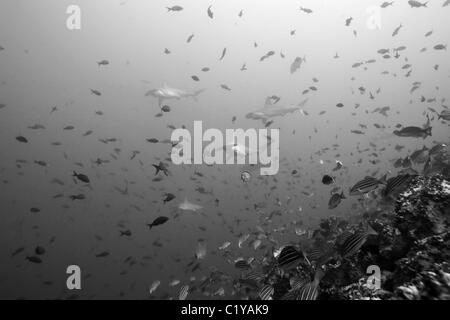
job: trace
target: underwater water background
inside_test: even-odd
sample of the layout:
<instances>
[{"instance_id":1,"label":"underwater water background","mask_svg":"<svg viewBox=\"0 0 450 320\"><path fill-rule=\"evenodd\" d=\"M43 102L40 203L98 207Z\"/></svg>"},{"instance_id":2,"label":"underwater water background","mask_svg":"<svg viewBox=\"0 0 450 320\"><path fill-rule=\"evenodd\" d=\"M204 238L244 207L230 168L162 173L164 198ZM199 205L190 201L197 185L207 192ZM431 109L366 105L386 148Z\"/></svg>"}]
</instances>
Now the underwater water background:
<instances>
[{"instance_id":1,"label":"underwater water background","mask_svg":"<svg viewBox=\"0 0 450 320\"><path fill-rule=\"evenodd\" d=\"M405 1L395 1L393 6L379 9L379 28L368 28L368 8L381 5L382 1L243 1L163 0L27 1L3 0L0 5L0 128L0 298L66 298L74 294L66 289L67 265L79 265L83 274L82 290L75 292L81 298L104 298L153 299L176 297L182 284L196 282L216 268L234 278L240 273L229 260L239 257L260 257L276 243L300 242L293 226L312 231L321 219L332 215L356 219L368 210L357 197L347 196L350 187L367 175L381 176L394 170L393 161L425 146L430 148L437 142L449 142L449 125L428 109L443 110L448 103L450 83L450 56L448 50L434 50L434 46L450 41L450 6L442 7L443 1L429 0L427 8L413 8ZM170 125L192 129L194 120L202 120L204 129L265 128L264 122L246 118L246 114L262 108L267 96L277 95L282 105L296 104L309 98L302 111L274 118L270 128L280 128L280 170L276 176L261 176L255 171L250 182L244 184L240 178L243 165L172 165L169 160L172 145L160 142L171 138ZM157 99L145 95L148 90L165 85L191 91L206 88L197 99L165 100L172 110L161 115ZM321 184L322 175L332 173L338 159L345 166L335 174L335 186L341 187L347 197L337 208L329 210L327 204L332 186ZM431 117L432 135L425 138L398 137L392 133L398 125L423 127L427 121L426 114ZM239 236L257 232L256 226L261 226L274 241L263 240L267 248L255 250L248 243L238 248ZM81 7L81 30L68 30L66 7L74 4ZM199 241L206 244L208 253L194 272L187 265L194 260ZM204 208L198 212L180 211L177 206L186 198ZM155 182L155 165L160 161L167 163L170 174ZM33 256L37 245L47 249L40 264L27 262L26 256ZM377 51L405 46L398 57L383 58ZM88 187L72 178L73 171L88 175L91 181ZM149 229L146 225L159 216L171 218L163 225ZM306 57L300 69L291 74L290 67L296 57ZM156 280L162 281L160 287L150 296L148 287ZM230 240L229 257L217 248ZM372 110L386 106L390 107L387 117ZM177 198L163 204L164 193L173 193ZM128 180L129 195L123 195L114 188L125 188ZM82 193L85 200L73 201L68 196ZM165 7L180 5L184 10L169 12ZM169 281L179 278L181 285L170 287ZM357 67L351 65L371 59L377 60ZM261 57L272 50L276 53L261 62ZM119 236L122 230L131 230L132 236ZM231 297L229 284L223 284L227 297ZM420 88L411 93L414 81L420 82ZM115 142L103 143L98 139L117 138ZM29 143L19 143L17 136L25 136ZM111 161L100 165L94 163L97 158ZM268 221L267 216L275 210L281 211ZM208 17L207 9L211 4L214 17ZM99 66L96 62L107 59L109 65ZM421 103L421 96L437 99ZM24 251L12 257L13 252L22 246ZM312 9L313 13L302 12L299 7ZM29 129L39 123L46 129ZM107 257L95 257L102 252L110 252ZM354 17L349 26L344 24L348 17ZM206 298L196 292L190 298ZM354 134L350 130L362 130L365 134ZM146 142L151 138L159 139L159 143ZM45 160L46 167L33 162ZM88 129L94 132L88 136L82 136ZM401 24L398 35L391 34ZM397 144L405 147L399 151L394 148ZM131 159L132 151L141 152ZM220 88L225 83L231 91ZM64 184L51 183L56 178ZM220 60L224 47L227 54ZM239 70L245 62L247 70Z\"/></svg>"}]
</instances>

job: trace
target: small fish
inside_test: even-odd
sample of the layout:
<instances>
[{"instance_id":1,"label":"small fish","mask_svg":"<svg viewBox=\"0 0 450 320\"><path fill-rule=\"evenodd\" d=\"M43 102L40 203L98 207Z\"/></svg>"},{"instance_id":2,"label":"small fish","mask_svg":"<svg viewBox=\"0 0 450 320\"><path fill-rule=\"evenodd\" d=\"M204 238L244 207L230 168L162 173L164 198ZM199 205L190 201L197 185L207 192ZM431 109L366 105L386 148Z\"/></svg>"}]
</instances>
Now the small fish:
<instances>
[{"instance_id":1,"label":"small fish","mask_svg":"<svg viewBox=\"0 0 450 320\"><path fill-rule=\"evenodd\" d=\"M187 43L190 43L192 40L194 36L194 34L190 35L187 39Z\"/></svg>"},{"instance_id":2,"label":"small fish","mask_svg":"<svg viewBox=\"0 0 450 320\"><path fill-rule=\"evenodd\" d=\"M251 268L249 264L245 260L241 259L239 260L237 260L234 265L235 267L236 268L240 270L249 270Z\"/></svg>"},{"instance_id":3,"label":"small fish","mask_svg":"<svg viewBox=\"0 0 450 320\"><path fill-rule=\"evenodd\" d=\"M202 242L198 242L198 244L195 255L196 259L200 260L205 258L206 256L207 251L206 244Z\"/></svg>"},{"instance_id":4,"label":"small fish","mask_svg":"<svg viewBox=\"0 0 450 320\"><path fill-rule=\"evenodd\" d=\"M161 170L167 177L169 173L169 172L166 166L163 162L160 161L158 165L152 164L152 165L156 170L155 175L159 175L158 174Z\"/></svg>"},{"instance_id":5,"label":"small fish","mask_svg":"<svg viewBox=\"0 0 450 320\"><path fill-rule=\"evenodd\" d=\"M261 299L262 300L272 300L272 297L274 293L274 287L271 285L265 285L258 291L258 295Z\"/></svg>"},{"instance_id":6,"label":"small fish","mask_svg":"<svg viewBox=\"0 0 450 320\"><path fill-rule=\"evenodd\" d=\"M298 251L294 246L285 246L281 251L279 255L277 260L278 264L279 267L285 270L289 270L296 267L304 257L303 253Z\"/></svg>"},{"instance_id":7,"label":"small fish","mask_svg":"<svg viewBox=\"0 0 450 320\"><path fill-rule=\"evenodd\" d=\"M330 198L328 204L328 209L333 209L337 207L340 203L342 199L346 199L342 191L339 195L339 193L334 193Z\"/></svg>"},{"instance_id":8,"label":"small fish","mask_svg":"<svg viewBox=\"0 0 450 320\"><path fill-rule=\"evenodd\" d=\"M381 178L382 179L377 179L373 177L369 176L367 176L363 179L357 182L354 186L350 188L350 194L351 196L358 195L362 195L374 190L377 189L380 184L386 184L386 175Z\"/></svg>"},{"instance_id":9,"label":"small fish","mask_svg":"<svg viewBox=\"0 0 450 320\"><path fill-rule=\"evenodd\" d=\"M167 7L165 8L169 11L168 12L174 11L172 12L178 12L183 10L183 7L179 6L180 5L176 5L171 7Z\"/></svg>"},{"instance_id":10,"label":"small fish","mask_svg":"<svg viewBox=\"0 0 450 320\"><path fill-rule=\"evenodd\" d=\"M220 87L225 90L230 91L231 91L231 88L229 87L225 84L221 84Z\"/></svg>"},{"instance_id":11,"label":"small fish","mask_svg":"<svg viewBox=\"0 0 450 320\"><path fill-rule=\"evenodd\" d=\"M46 251L44 247L40 246L37 246L35 249L36 256L37 255L44 255Z\"/></svg>"},{"instance_id":12,"label":"small fish","mask_svg":"<svg viewBox=\"0 0 450 320\"><path fill-rule=\"evenodd\" d=\"M227 51L227 48L224 48L222 52L221 57L219 59L220 62L225 56Z\"/></svg>"},{"instance_id":13,"label":"small fish","mask_svg":"<svg viewBox=\"0 0 450 320\"><path fill-rule=\"evenodd\" d=\"M14 257L19 254L25 250L25 247L20 247L14 251L15 252L11 253L11 257Z\"/></svg>"},{"instance_id":14,"label":"small fish","mask_svg":"<svg viewBox=\"0 0 450 320\"><path fill-rule=\"evenodd\" d=\"M165 105L161 107L161 111L166 112L166 113L171 111L171 110L170 106L166 105ZM149 142L152 142L150 141L146 140ZM155 140L157 140L156 138Z\"/></svg>"},{"instance_id":15,"label":"small fish","mask_svg":"<svg viewBox=\"0 0 450 320\"><path fill-rule=\"evenodd\" d=\"M302 7L300 7L300 10L308 14L312 13L313 11L310 9Z\"/></svg>"},{"instance_id":16,"label":"small fish","mask_svg":"<svg viewBox=\"0 0 450 320\"><path fill-rule=\"evenodd\" d=\"M86 131L83 135L84 136L88 136L92 134L94 132L91 130Z\"/></svg>"},{"instance_id":17,"label":"small fish","mask_svg":"<svg viewBox=\"0 0 450 320\"><path fill-rule=\"evenodd\" d=\"M164 204L171 201L171 200L175 199L175 195L174 195L170 193L166 193L164 196L163 202Z\"/></svg>"},{"instance_id":18,"label":"small fish","mask_svg":"<svg viewBox=\"0 0 450 320\"><path fill-rule=\"evenodd\" d=\"M207 10L207 14L209 18L213 19L214 15L211 9L212 5L210 5Z\"/></svg>"},{"instance_id":19,"label":"small fish","mask_svg":"<svg viewBox=\"0 0 450 320\"><path fill-rule=\"evenodd\" d=\"M400 30L403 26L401 23L394 31L392 35L392 36L396 36L399 32Z\"/></svg>"},{"instance_id":20,"label":"small fish","mask_svg":"<svg viewBox=\"0 0 450 320\"><path fill-rule=\"evenodd\" d=\"M153 282L149 288L149 294L151 294L160 286L161 282L158 280L157 280Z\"/></svg>"},{"instance_id":21,"label":"small fish","mask_svg":"<svg viewBox=\"0 0 450 320\"><path fill-rule=\"evenodd\" d=\"M97 62L98 66L104 66L109 65L109 61L107 60L102 60Z\"/></svg>"},{"instance_id":22,"label":"small fish","mask_svg":"<svg viewBox=\"0 0 450 320\"><path fill-rule=\"evenodd\" d=\"M250 235L249 234L245 234L241 236L238 241L238 247L241 248L243 243L247 241Z\"/></svg>"},{"instance_id":23,"label":"small fish","mask_svg":"<svg viewBox=\"0 0 450 320\"><path fill-rule=\"evenodd\" d=\"M423 7L427 7L427 2L422 3L414 0L409 0L408 3L411 7L412 8L417 7L415 8Z\"/></svg>"},{"instance_id":24,"label":"small fish","mask_svg":"<svg viewBox=\"0 0 450 320\"><path fill-rule=\"evenodd\" d=\"M231 242L227 242L229 241L225 242L217 249L222 250L224 250L228 248L231 244Z\"/></svg>"},{"instance_id":25,"label":"small fish","mask_svg":"<svg viewBox=\"0 0 450 320\"><path fill-rule=\"evenodd\" d=\"M409 137L422 138L424 139L428 137L428 136L432 136L432 127L422 128L413 126L409 126L409 127L402 128L401 130L396 130L392 133L396 135L396 136L403 137Z\"/></svg>"},{"instance_id":26,"label":"small fish","mask_svg":"<svg viewBox=\"0 0 450 320\"><path fill-rule=\"evenodd\" d=\"M76 195L72 195L69 197L72 201L77 200L84 200L86 198L84 194L80 194Z\"/></svg>"},{"instance_id":27,"label":"small fish","mask_svg":"<svg viewBox=\"0 0 450 320\"><path fill-rule=\"evenodd\" d=\"M301 66L303 62L306 62L305 57L304 58L298 57L296 57L290 67L290 73L292 74L296 72Z\"/></svg>"},{"instance_id":28,"label":"small fish","mask_svg":"<svg viewBox=\"0 0 450 320\"><path fill-rule=\"evenodd\" d=\"M354 18L351 17L347 18L345 22L345 26L349 26L351 23L353 19Z\"/></svg>"},{"instance_id":29,"label":"small fish","mask_svg":"<svg viewBox=\"0 0 450 320\"><path fill-rule=\"evenodd\" d=\"M345 237L340 248L340 253L343 258L347 258L352 256L358 252L364 244L370 235L378 235L369 224L366 231L360 232L356 232Z\"/></svg>"},{"instance_id":30,"label":"small fish","mask_svg":"<svg viewBox=\"0 0 450 320\"><path fill-rule=\"evenodd\" d=\"M107 251L104 251L98 254L96 254L96 257L101 258L109 256L111 254Z\"/></svg>"},{"instance_id":31,"label":"small fish","mask_svg":"<svg viewBox=\"0 0 450 320\"><path fill-rule=\"evenodd\" d=\"M198 76L194 75L190 77L193 79L193 80L198 82L200 80Z\"/></svg>"},{"instance_id":32,"label":"small fish","mask_svg":"<svg viewBox=\"0 0 450 320\"><path fill-rule=\"evenodd\" d=\"M180 280L176 279L172 280L169 284L170 287L173 287L178 285L179 283L180 285Z\"/></svg>"},{"instance_id":33,"label":"small fish","mask_svg":"<svg viewBox=\"0 0 450 320\"><path fill-rule=\"evenodd\" d=\"M386 186L382 192L383 197L394 199L393 198L405 190L413 179L415 175L405 174L401 174L399 175L391 178L387 180Z\"/></svg>"},{"instance_id":34,"label":"small fish","mask_svg":"<svg viewBox=\"0 0 450 320\"><path fill-rule=\"evenodd\" d=\"M86 183L90 183L90 179L86 175L77 173L78 172L73 171L73 175L72 176L76 178L82 182Z\"/></svg>"},{"instance_id":35,"label":"small fish","mask_svg":"<svg viewBox=\"0 0 450 320\"><path fill-rule=\"evenodd\" d=\"M189 285L185 285L181 287L178 298L180 300L185 300L187 297L189 293Z\"/></svg>"},{"instance_id":36,"label":"small fish","mask_svg":"<svg viewBox=\"0 0 450 320\"><path fill-rule=\"evenodd\" d=\"M125 236L130 237L132 234L133 233L129 230L123 230L125 231L120 231L120 237Z\"/></svg>"},{"instance_id":37,"label":"small fish","mask_svg":"<svg viewBox=\"0 0 450 320\"><path fill-rule=\"evenodd\" d=\"M389 6L392 6L394 2L394 1L390 2L383 2L380 6L381 8L385 8Z\"/></svg>"},{"instance_id":38,"label":"small fish","mask_svg":"<svg viewBox=\"0 0 450 320\"><path fill-rule=\"evenodd\" d=\"M330 185L330 184L334 183L334 178L329 175L325 174L322 179L322 183L326 185Z\"/></svg>"},{"instance_id":39,"label":"small fish","mask_svg":"<svg viewBox=\"0 0 450 320\"><path fill-rule=\"evenodd\" d=\"M43 130L47 128L43 125L40 124L36 124L32 126L28 126L29 129L36 130L40 130L42 129Z\"/></svg>"},{"instance_id":40,"label":"small fish","mask_svg":"<svg viewBox=\"0 0 450 320\"><path fill-rule=\"evenodd\" d=\"M90 88L91 93L97 96L101 96L101 92L97 90L91 89Z\"/></svg>"},{"instance_id":41,"label":"small fish","mask_svg":"<svg viewBox=\"0 0 450 320\"><path fill-rule=\"evenodd\" d=\"M343 163L341 161L337 160L336 159L336 164L335 168L332 169L332 171L336 171L340 170L343 166Z\"/></svg>"},{"instance_id":42,"label":"small fish","mask_svg":"<svg viewBox=\"0 0 450 320\"><path fill-rule=\"evenodd\" d=\"M30 262L37 264L41 264L42 262L41 258L34 256L26 256L28 257L24 258Z\"/></svg>"},{"instance_id":43,"label":"small fish","mask_svg":"<svg viewBox=\"0 0 450 320\"><path fill-rule=\"evenodd\" d=\"M447 45L442 44L438 44L433 47L435 50L447 50Z\"/></svg>"},{"instance_id":44,"label":"small fish","mask_svg":"<svg viewBox=\"0 0 450 320\"><path fill-rule=\"evenodd\" d=\"M170 218L163 216L159 216L161 217L157 217L151 224L147 224L150 230L151 229L156 226L158 226L166 223L169 219Z\"/></svg>"},{"instance_id":45,"label":"small fish","mask_svg":"<svg viewBox=\"0 0 450 320\"><path fill-rule=\"evenodd\" d=\"M297 291L296 292L295 297L296 295L296 300L316 300L318 296L319 292L319 285L320 281L324 274L324 272L323 271L319 269L316 273L313 281L309 282L304 285Z\"/></svg>"},{"instance_id":46,"label":"small fish","mask_svg":"<svg viewBox=\"0 0 450 320\"><path fill-rule=\"evenodd\" d=\"M28 143L27 137L26 139L24 136L18 136L17 135L16 140L22 143Z\"/></svg>"}]
</instances>

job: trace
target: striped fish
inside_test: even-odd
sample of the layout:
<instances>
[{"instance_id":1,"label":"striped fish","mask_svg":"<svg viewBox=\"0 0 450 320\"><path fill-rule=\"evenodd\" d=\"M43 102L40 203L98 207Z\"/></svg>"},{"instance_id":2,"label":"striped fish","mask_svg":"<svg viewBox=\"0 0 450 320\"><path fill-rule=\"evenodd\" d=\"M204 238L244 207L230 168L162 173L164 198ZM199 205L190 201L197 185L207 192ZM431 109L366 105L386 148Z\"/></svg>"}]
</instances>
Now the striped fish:
<instances>
[{"instance_id":1,"label":"striped fish","mask_svg":"<svg viewBox=\"0 0 450 320\"><path fill-rule=\"evenodd\" d=\"M304 286L310 280L308 280L304 278L300 278L295 276L290 279L290 285L292 290L297 290Z\"/></svg>"},{"instance_id":2,"label":"striped fish","mask_svg":"<svg viewBox=\"0 0 450 320\"><path fill-rule=\"evenodd\" d=\"M258 282L265 278L265 273L264 273L261 271L253 270L255 271L249 271L248 273L244 274L242 278L246 280L252 280Z\"/></svg>"},{"instance_id":3,"label":"striped fish","mask_svg":"<svg viewBox=\"0 0 450 320\"><path fill-rule=\"evenodd\" d=\"M363 179L355 184L351 189L350 187L350 195L353 196L359 195L363 195L377 189L380 184L386 184L386 175L381 178L382 179L377 179L373 177L367 176Z\"/></svg>"},{"instance_id":4,"label":"striped fish","mask_svg":"<svg viewBox=\"0 0 450 320\"><path fill-rule=\"evenodd\" d=\"M258 295L261 299L262 300L272 300L272 297L274 293L274 289L273 286L269 285L265 285L259 290Z\"/></svg>"},{"instance_id":5,"label":"striped fish","mask_svg":"<svg viewBox=\"0 0 450 320\"><path fill-rule=\"evenodd\" d=\"M297 293L296 300L316 300L319 292L318 289L318 283L317 283L313 281L308 283L298 290L297 289Z\"/></svg>"},{"instance_id":6,"label":"striped fish","mask_svg":"<svg viewBox=\"0 0 450 320\"><path fill-rule=\"evenodd\" d=\"M297 250L294 246L287 246L282 249L282 250L278 257L278 264L280 268L287 270L297 267L297 266L302 258L303 258L303 254Z\"/></svg>"},{"instance_id":7,"label":"striped fish","mask_svg":"<svg viewBox=\"0 0 450 320\"><path fill-rule=\"evenodd\" d=\"M181 287L179 294L179 300L185 300L187 298L189 291L189 285L183 285L185 286Z\"/></svg>"},{"instance_id":8,"label":"striped fish","mask_svg":"<svg viewBox=\"0 0 450 320\"><path fill-rule=\"evenodd\" d=\"M239 260L235 262L235 267L238 269L242 270L246 270L250 269L250 265L244 260Z\"/></svg>"},{"instance_id":9,"label":"striped fish","mask_svg":"<svg viewBox=\"0 0 450 320\"><path fill-rule=\"evenodd\" d=\"M395 177L388 179L385 189L383 191L383 196L388 198L392 198L397 196L397 195L405 190L414 177L414 175L406 174L402 174Z\"/></svg>"},{"instance_id":10,"label":"striped fish","mask_svg":"<svg viewBox=\"0 0 450 320\"><path fill-rule=\"evenodd\" d=\"M356 232L345 237L345 238L342 243L340 252L342 257L344 258L353 256L355 254L359 251L366 241L369 235L374 235L378 234L368 225L368 229L362 232Z\"/></svg>"},{"instance_id":11,"label":"striped fish","mask_svg":"<svg viewBox=\"0 0 450 320\"><path fill-rule=\"evenodd\" d=\"M320 269L318 269L315 274L313 281L307 283L300 288L301 289L296 290L296 300L316 300L318 296L319 292L319 285L320 281L324 275L324 272Z\"/></svg>"},{"instance_id":12,"label":"striped fish","mask_svg":"<svg viewBox=\"0 0 450 320\"><path fill-rule=\"evenodd\" d=\"M325 244L320 248L312 248L312 249L308 251L306 255L309 260L313 262L318 266L323 265L333 256L334 247L333 246L329 244Z\"/></svg>"},{"instance_id":13,"label":"striped fish","mask_svg":"<svg viewBox=\"0 0 450 320\"><path fill-rule=\"evenodd\" d=\"M292 290L288 292L279 299L281 300L296 300L298 293L299 290L298 289L296 290Z\"/></svg>"}]
</instances>

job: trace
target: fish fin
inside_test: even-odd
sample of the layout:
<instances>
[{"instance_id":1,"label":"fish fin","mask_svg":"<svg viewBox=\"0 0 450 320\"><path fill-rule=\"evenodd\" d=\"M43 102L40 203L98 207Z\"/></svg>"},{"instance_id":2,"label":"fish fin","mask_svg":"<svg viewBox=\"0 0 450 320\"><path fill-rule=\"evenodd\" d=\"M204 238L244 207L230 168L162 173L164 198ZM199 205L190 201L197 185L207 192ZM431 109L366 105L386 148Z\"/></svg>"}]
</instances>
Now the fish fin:
<instances>
[{"instance_id":1,"label":"fish fin","mask_svg":"<svg viewBox=\"0 0 450 320\"><path fill-rule=\"evenodd\" d=\"M272 106L272 99L271 97L267 97L264 104L264 108Z\"/></svg>"},{"instance_id":2,"label":"fish fin","mask_svg":"<svg viewBox=\"0 0 450 320\"><path fill-rule=\"evenodd\" d=\"M381 177L378 181L382 184L386 184L387 182L387 173L383 175L382 178Z\"/></svg>"},{"instance_id":3,"label":"fish fin","mask_svg":"<svg viewBox=\"0 0 450 320\"><path fill-rule=\"evenodd\" d=\"M198 95L199 95L207 89L202 88L204 89L201 89L196 91L191 95L195 102L196 101L197 103Z\"/></svg>"},{"instance_id":4,"label":"fish fin","mask_svg":"<svg viewBox=\"0 0 450 320\"><path fill-rule=\"evenodd\" d=\"M297 106L300 107L304 107L307 102L308 102L309 98L306 98L306 99L300 102Z\"/></svg>"},{"instance_id":5,"label":"fish fin","mask_svg":"<svg viewBox=\"0 0 450 320\"><path fill-rule=\"evenodd\" d=\"M378 235L378 233L372 228L370 224L367 224L367 234L372 235Z\"/></svg>"}]
</instances>

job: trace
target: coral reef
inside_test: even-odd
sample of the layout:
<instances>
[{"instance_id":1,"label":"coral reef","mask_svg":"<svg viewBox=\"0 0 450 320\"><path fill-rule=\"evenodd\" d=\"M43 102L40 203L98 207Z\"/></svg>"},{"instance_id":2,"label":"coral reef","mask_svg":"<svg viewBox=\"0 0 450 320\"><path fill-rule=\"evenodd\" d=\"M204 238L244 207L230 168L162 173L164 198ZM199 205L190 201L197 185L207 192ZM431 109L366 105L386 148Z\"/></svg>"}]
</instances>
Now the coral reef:
<instances>
[{"instance_id":1,"label":"coral reef","mask_svg":"<svg viewBox=\"0 0 450 320\"><path fill-rule=\"evenodd\" d=\"M417 176L403 193L397 198L394 209L390 212L381 214L369 222L379 234L368 239L358 254L350 259L343 260L338 266L333 266L328 261L326 275L322 280L320 285L321 293L318 299L405 299L409 300L422 299L450 299L450 232L448 231L450 207L450 182L441 175L437 174L432 176ZM368 281L370 276L366 273L367 267L375 264L381 269L380 285L379 289ZM320 225L329 231L326 236L331 237L328 225L337 225L333 219Z\"/></svg>"}]
</instances>

